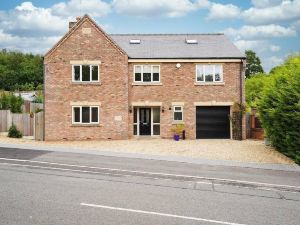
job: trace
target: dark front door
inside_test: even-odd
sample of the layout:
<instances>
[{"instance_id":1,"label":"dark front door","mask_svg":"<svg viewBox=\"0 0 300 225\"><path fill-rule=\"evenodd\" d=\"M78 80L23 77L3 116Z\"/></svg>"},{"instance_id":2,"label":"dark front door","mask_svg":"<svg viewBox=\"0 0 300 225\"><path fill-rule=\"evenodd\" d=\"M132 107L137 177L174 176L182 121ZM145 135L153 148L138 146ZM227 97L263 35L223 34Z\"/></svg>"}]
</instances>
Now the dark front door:
<instances>
[{"instance_id":1,"label":"dark front door","mask_svg":"<svg viewBox=\"0 0 300 225\"><path fill-rule=\"evenodd\" d=\"M140 125L139 123L140 130L139 134L142 135L151 135L151 108L140 108L139 111L139 119Z\"/></svg>"},{"instance_id":2,"label":"dark front door","mask_svg":"<svg viewBox=\"0 0 300 225\"><path fill-rule=\"evenodd\" d=\"M196 137L199 139L214 139L212 138L221 139L226 139L230 138L230 122L229 118L230 112L230 107L226 106L201 106L197 107L196 108Z\"/></svg>"}]
</instances>

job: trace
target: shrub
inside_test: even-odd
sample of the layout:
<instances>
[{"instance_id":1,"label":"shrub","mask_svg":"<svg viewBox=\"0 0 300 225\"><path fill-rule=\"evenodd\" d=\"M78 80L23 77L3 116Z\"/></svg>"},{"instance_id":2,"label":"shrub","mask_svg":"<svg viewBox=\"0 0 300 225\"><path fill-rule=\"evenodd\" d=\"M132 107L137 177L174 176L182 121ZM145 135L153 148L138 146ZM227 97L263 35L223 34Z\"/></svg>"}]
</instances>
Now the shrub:
<instances>
[{"instance_id":1,"label":"shrub","mask_svg":"<svg viewBox=\"0 0 300 225\"><path fill-rule=\"evenodd\" d=\"M24 102L21 96L18 96L18 97L14 95L11 95L10 98L10 109L12 113L22 113L22 106Z\"/></svg>"},{"instance_id":2,"label":"shrub","mask_svg":"<svg viewBox=\"0 0 300 225\"><path fill-rule=\"evenodd\" d=\"M22 106L24 102L21 96L18 96L18 97L13 94L12 93L8 94L3 93L0 98L0 110L6 110L10 109L12 113L21 113L22 111Z\"/></svg>"},{"instance_id":3,"label":"shrub","mask_svg":"<svg viewBox=\"0 0 300 225\"><path fill-rule=\"evenodd\" d=\"M9 97L4 93L3 93L0 98L0 110L8 110L10 106L9 101Z\"/></svg>"},{"instance_id":4,"label":"shrub","mask_svg":"<svg viewBox=\"0 0 300 225\"><path fill-rule=\"evenodd\" d=\"M258 109L263 128L264 128L267 136L270 140L273 146L279 151L295 160L296 163L300 164L300 90L300 55L289 58L282 66L276 68L272 74L273 78L263 92L263 95L258 104Z\"/></svg>"},{"instance_id":5,"label":"shrub","mask_svg":"<svg viewBox=\"0 0 300 225\"><path fill-rule=\"evenodd\" d=\"M8 137L13 138L22 138L23 135L22 134L16 127L14 124L9 128Z\"/></svg>"}]
</instances>

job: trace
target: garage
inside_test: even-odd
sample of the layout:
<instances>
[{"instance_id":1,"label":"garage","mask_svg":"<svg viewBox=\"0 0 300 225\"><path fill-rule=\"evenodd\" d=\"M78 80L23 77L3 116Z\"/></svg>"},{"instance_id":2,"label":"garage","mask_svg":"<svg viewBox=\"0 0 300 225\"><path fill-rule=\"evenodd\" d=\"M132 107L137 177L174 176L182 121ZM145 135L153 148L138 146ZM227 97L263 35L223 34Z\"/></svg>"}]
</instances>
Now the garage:
<instances>
[{"instance_id":1,"label":"garage","mask_svg":"<svg viewBox=\"0 0 300 225\"><path fill-rule=\"evenodd\" d=\"M230 113L230 106L197 106L196 109L196 138L199 139L229 139L230 137L230 121L229 117Z\"/></svg>"}]
</instances>

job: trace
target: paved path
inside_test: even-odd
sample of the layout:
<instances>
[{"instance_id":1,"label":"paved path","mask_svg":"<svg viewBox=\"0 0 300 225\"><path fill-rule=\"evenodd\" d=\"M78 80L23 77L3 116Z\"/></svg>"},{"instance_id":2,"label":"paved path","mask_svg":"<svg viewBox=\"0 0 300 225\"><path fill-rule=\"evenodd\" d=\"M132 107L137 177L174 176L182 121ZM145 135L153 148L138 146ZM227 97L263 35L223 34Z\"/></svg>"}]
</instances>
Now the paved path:
<instances>
[{"instance_id":1,"label":"paved path","mask_svg":"<svg viewBox=\"0 0 300 225\"><path fill-rule=\"evenodd\" d=\"M22 224L64 225L75 224L148 224L255 224L259 225L268 224L300 224L300 173L296 171L282 171L224 166L215 166L141 159L102 156L87 154L0 148L0 216L1 224L17 225Z\"/></svg>"}]
</instances>

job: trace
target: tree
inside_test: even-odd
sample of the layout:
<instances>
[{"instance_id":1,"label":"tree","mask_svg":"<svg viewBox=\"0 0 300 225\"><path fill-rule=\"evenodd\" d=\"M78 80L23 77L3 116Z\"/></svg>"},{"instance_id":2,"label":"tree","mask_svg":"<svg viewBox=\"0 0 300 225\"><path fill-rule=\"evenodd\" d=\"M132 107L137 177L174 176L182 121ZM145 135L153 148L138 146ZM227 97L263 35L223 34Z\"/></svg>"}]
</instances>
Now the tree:
<instances>
[{"instance_id":1,"label":"tree","mask_svg":"<svg viewBox=\"0 0 300 225\"><path fill-rule=\"evenodd\" d=\"M0 89L3 89L7 91L13 91L16 89L25 90L29 88L34 89L39 85L43 83L43 61L42 56L38 55L19 53L21 52L7 52L2 50L0 53Z\"/></svg>"},{"instance_id":2,"label":"tree","mask_svg":"<svg viewBox=\"0 0 300 225\"><path fill-rule=\"evenodd\" d=\"M264 73L264 71L261 65L261 62L259 58L254 51L250 50L246 50L245 52L246 56L246 62L247 62L246 66L246 70L245 72L246 78L249 78L254 75L260 73Z\"/></svg>"},{"instance_id":3,"label":"tree","mask_svg":"<svg viewBox=\"0 0 300 225\"><path fill-rule=\"evenodd\" d=\"M261 99L258 104L258 109L262 125L273 146L278 150L289 157L293 158L300 165L300 103L300 53L298 55L291 57L282 65L273 70L272 79L269 80L269 83L263 92Z\"/></svg>"}]
</instances>

